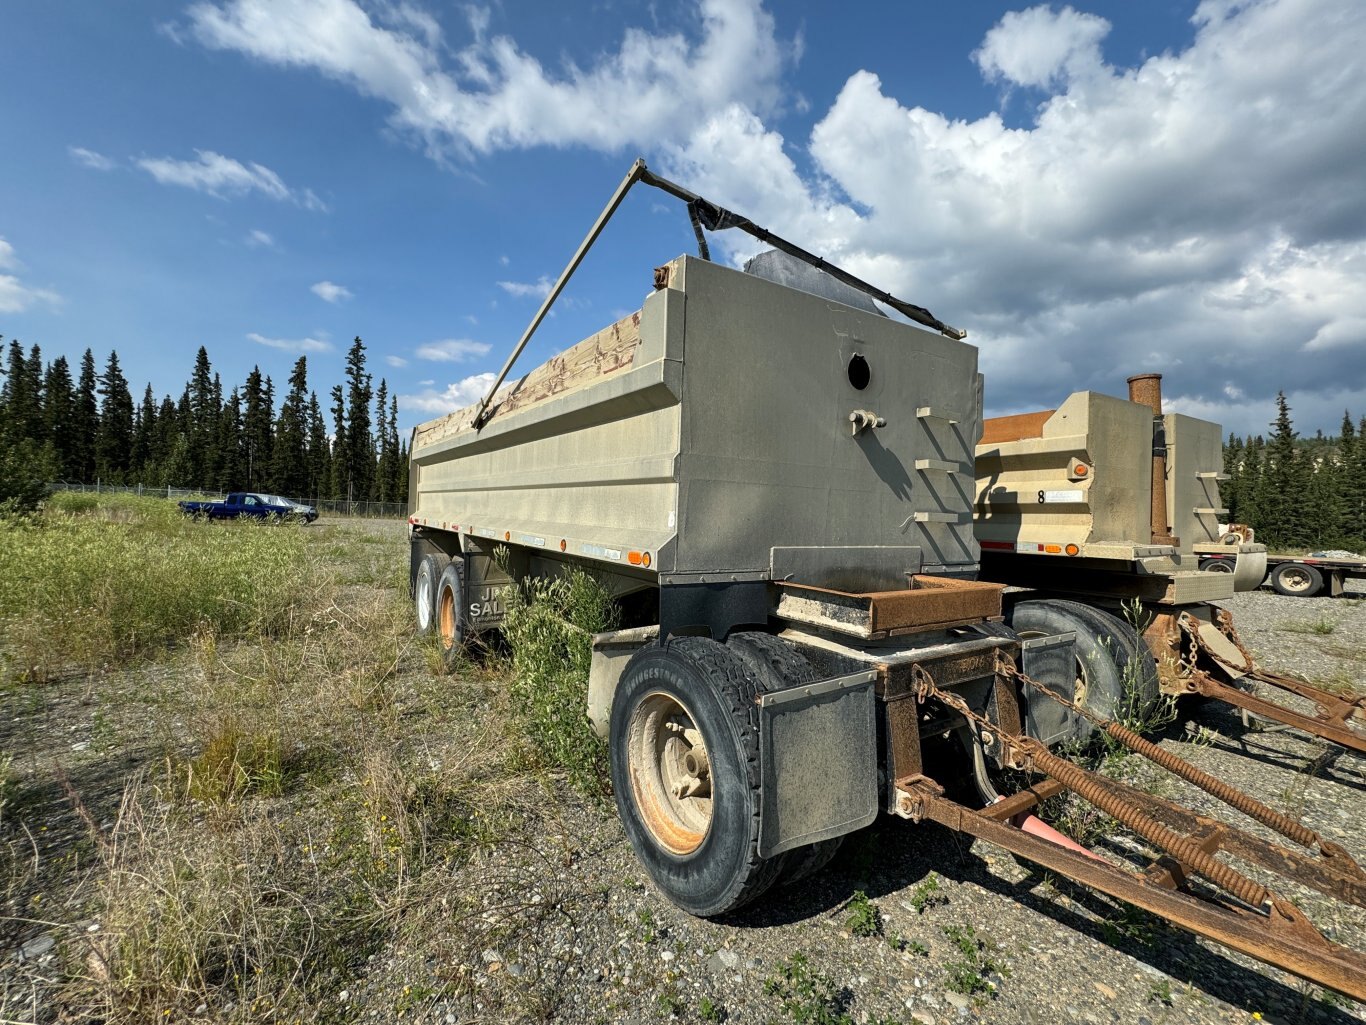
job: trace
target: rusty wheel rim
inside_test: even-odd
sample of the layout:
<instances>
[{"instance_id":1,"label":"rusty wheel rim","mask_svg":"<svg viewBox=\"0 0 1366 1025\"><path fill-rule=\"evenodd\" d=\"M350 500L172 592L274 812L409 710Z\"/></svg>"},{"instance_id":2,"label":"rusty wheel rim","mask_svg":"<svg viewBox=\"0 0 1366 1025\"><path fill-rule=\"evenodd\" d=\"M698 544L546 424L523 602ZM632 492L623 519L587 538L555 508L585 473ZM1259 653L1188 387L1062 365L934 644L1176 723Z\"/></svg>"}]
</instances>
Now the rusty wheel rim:
<instances>
[{"instance_id":1,"label":"rusty wheel rim","mask_svg":"<svg viewBox=\"0 0 1366 1025\"><path fill-rule=\"evenodd\" d=\"M645 695L633 710L627 730L628 770L636 804L644 823L660 846L676 855L688 855L700 847L709 830L712 817L712 792L709 762L705 742L688 709L672 695L657 691Z\"/></svg>"},{"instance_id":2,"label":"rusty wheel rim","mask_svg":"<svg viewBox=\"0 0 1366 1025\"><path fill-rule=\"evenodd\" d=\"M1285 589L1297 593L1310 591L1312 581L1308 572L1298 567L1293 567L1280 573L1279 579Z\"/></svg>"},{"instance_id":3,"label":"rusty wheel rim","mask_svg":"<svg viewBox=\"0 0 1366 1025\"><path fill-rule=\"evenodd\" d=\"M454 594L451 589L447 588L440 592L438 600L438 628L443 645L448 648L453 647L456 640L456 618Z\"/></svg>"}]
</instances>

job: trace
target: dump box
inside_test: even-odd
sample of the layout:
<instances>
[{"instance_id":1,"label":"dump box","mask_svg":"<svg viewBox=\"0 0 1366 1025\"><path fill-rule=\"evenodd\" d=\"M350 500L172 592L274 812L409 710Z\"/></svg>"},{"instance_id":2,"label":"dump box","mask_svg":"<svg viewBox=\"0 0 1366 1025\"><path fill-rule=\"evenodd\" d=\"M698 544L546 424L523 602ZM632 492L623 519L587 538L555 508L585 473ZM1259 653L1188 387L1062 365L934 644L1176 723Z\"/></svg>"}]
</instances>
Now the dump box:
<instances>
[{"instance_id":1,"label":"dump box","mask_svg":"<svg viewBox=\"0 0 1366 1025\"><path fill-rule=\"evenodd\" d=\"M491 420L476 432L472 406L418 427L412 444L412 521L457 532L475 549L499 542L586 562L644 585L681 590L661 612L717 619L713 598L731 590L728 600L753 607L771 579L860 592L906 587L909 574L972 576L979 562L971 522L972 455L980 429L980 387L976 348L911 325L703 260L682 256L656 271L656 287L639 310L549 360L494 397Z\"/></svg>"}]
</instances>

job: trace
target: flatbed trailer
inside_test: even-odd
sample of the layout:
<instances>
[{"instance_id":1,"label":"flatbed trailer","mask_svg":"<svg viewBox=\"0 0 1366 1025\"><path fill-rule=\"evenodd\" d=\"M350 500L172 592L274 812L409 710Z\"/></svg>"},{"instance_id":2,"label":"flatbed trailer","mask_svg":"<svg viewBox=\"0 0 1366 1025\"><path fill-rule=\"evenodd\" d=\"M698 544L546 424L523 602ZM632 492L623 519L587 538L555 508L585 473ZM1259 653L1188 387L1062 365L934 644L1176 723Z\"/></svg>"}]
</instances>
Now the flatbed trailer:
<instances>
[{"instance_id":1,"label":"flatbed trailer","mask_svg":"<svg viewBox=\"0 0 1366 1025\"><path fill-rule=\"evenodd\" d=\"M607 743L617 811L637 857L664 897L696 916L722 916L828 863L844 837L882 814L941 822L1329 988L1366 1001L1366 957L1326 938L1292 904L1220 859L1224 852L1366 907L1366 873L1340 848L1115 724L1121 693L1072 687L1075 635L1023 638L1004 622L1003 583L983 581L972 520L973 451L982 434L982 378L962 332L636 164L627 174L481 402L415 428L410 469L410 576L416 621L451 661L478 634L498 627L500 590L534 579L589 571L619 605L625 626L594 636L585 713ZM643 182L686 202L700 251L657 266L643 307L504 386L511 366L626 193ZM1084 771L1057 750L1101 730L1300 846L1274 843ZM1144 838L1151 853L1139 870L1078 850L1030 814L1039 800L1064 788L1095 804ZM739 272L710 262L704 231L738 227L776 249ZM1116 673L1131 664L1157 695L1157 676L1132 627L1099 619ZM1023 788L1001 794L1002 779L1025 779ZM886 317L872 299L907 319Z\"/></svg>"},{"instance_id":2,"label":"flatbed trailer","mask_svg":"<svg viewBox=\"0 0 1366 1025\"><path fill-rule=\"evenodd\" d=\"M1329 557L1312 555L1298 556L1268 554L1266 560L1269 573L1265 580L1278 594L1295 597L1341 596L1346 593L1345 581L1366 579L1366 558ZM1213 552L1201 556L1200 568L1207 571L1232 573L1236 571L1238 557L1236 553Z\"/></svg>"}]
</instances>

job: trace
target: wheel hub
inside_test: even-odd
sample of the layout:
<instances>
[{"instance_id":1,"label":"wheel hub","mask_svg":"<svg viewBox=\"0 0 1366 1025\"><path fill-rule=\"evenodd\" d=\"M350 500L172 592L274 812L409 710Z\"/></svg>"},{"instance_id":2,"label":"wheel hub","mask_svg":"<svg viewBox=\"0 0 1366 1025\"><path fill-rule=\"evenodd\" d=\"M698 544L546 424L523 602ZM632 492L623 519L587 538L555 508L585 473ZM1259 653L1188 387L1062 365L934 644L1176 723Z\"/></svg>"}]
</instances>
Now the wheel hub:
<instances>
[{"instance_id":1,"label":"wheel hub","mask_svg":"<svg viewBox=\"0 0 1366 1025\"><path fill-rule=\"evenodd\" d=\"M691 853L700 846L710 827L712 812L711 770L705 742L688 709L674 696L657 691L646 695L633 710L627 730L628 769L638 808L645 824L663 848L679 856Z\"/></svg>"}]
</instances>

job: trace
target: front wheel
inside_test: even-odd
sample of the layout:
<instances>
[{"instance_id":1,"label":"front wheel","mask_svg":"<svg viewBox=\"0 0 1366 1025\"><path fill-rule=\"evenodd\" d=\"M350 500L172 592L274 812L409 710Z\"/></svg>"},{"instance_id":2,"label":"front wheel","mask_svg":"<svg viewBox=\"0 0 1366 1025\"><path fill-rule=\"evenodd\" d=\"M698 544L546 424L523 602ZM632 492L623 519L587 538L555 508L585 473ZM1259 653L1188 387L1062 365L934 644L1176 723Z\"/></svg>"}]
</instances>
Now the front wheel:
<instances>
[{"instance_id":1,"label":"front wheel","mask_svg":"<svg viewBox=\"0 0 1366 1025\"><path fill-rule=\"evenodd\" d=\"M1220 558L1210 558L1202 560L1199 564L1199 569L1206 572L1229 574L1235 573L1235 563L1231 560Z\"/></svg>"},{"instance_id":2,"label":"front wheel","mask_svg":"<svg viewBox=\"0 0 1366 1025\"><path fill-rule=\"evenodd\" d=\"M762 687L744 660L715 640L683 636L637 653L626 666L613 699L609 738L613 786L620 817L637 856L655 884L671 902L692 914L705 917L722 915L748 903L767 890L783 867L782 858L763 859L758 856L760 801L759 753L756 696Z\"/></svg>"},{"instance_id":3,"label":"front wheel","mask_svg":"<svg viewBox=\"0 0 1366 1025\"><path fill-rule=\"evenodd\" d=\"M1276 567L1271 576L1272 587L1277 593L1286 596L1311 597L1319 593L1323 587L1323 576L1315 567L1298 563L1285 563Z\"/></svg>"}]
</instances>

